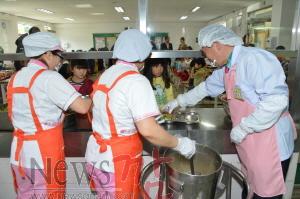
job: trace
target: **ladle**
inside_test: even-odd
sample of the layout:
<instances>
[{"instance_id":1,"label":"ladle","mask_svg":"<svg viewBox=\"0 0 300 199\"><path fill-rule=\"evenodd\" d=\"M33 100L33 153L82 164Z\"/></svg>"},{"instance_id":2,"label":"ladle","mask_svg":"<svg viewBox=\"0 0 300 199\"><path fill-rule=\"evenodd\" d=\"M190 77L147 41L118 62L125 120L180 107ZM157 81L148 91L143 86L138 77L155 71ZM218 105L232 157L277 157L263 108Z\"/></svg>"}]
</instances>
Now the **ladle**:
<instances>
[{"instance_id":1,"label":"ladle","mask_svg":"<svg viewBox=\"0 0 300 199\"><path fill-rule=\"evenodd\" d=\"M194 175L195 175L194 162L194 156L196 155L193 155L190 160L190 164L191 174ZM190 133L191 127L188 123L186 126L187 134L187 135L190 139Z\"/></svg>"}]
</instances>

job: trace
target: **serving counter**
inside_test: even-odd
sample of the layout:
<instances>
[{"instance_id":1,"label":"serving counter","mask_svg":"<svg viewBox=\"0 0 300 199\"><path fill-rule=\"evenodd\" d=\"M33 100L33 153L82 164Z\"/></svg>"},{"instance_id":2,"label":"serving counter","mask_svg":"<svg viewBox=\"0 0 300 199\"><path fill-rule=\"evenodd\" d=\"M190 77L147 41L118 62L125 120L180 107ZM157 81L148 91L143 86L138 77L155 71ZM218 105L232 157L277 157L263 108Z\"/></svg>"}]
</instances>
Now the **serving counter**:
<instances>
[{"instance_id":1,"label":"serving counter","mask_svg":"<svg viewBox=\"0 0 300 199\"><path fill-rule=\"evenodd\" d=\"M222 156L223 161L226 161L239 168L239 162L234 144L230 143L230 133L232 126L230 118L228 117L223 108L193 108L190 110L199 113L199 122L194 124L188 125L181 123L166 123L161 125L172 134L179 134L183 136L188 136L201 144L206 145L213 149ZM84 167L84 158L87 142L91 133L91 129L78 129L77 127L80 126L84 128L84 126L76 124L75 114L70 114L66 116L64 123L64 134L66 161L68 166L67 173L67 194L69 195L79 197L77 195L90 196L90 193L88 180L83 177ZM9 163L10 149L12 138L12 127L9 123L7 116L7 114L2 112L0 115L0 128L4 130L0 130L0 167L2 168L0 171L0 175L5 177L0 179L0 198L8 196L11 198L15 197L13 186L12 178L10 175L10 168ZM292 192L297 162L298 158L297 152L293 157L291 164L293 168L288 176L287 181L288 193L284 198L290 198ZM147 141L143 139L144 149L143 155L144 157L144 166L153 160L152 153L154 146ZM232 187L232 199L240 198L241 186L236 182ZM300 139L298 139L295 144L295 151L298 152L300 147ZM224 193L222 196L216 198L223 199L224 197Z\"/></svg>"},{"instance_id":2,"label":"serving counter","mask_svg":"<svg viewBox=\"0 0 300 199\"><path fill-rule=\"evenodd\" d=\"M189 133L191 138L196 140L197 142L208 146L214 149L219 153L224 154L232 154L236 153L234 145L230 141L229 135L231 127L231 121L222 108L195 108L191 110L199 112L199 123L195 124L187 125L180 123L162 124L162 126L172 134L179 134L183 136L187 136L187 128L189 129ZM64 139L65 143L66 157L84 157L86 146L91 130L89 129L77 129L74 114L70 114L66 116L64 124ZM9 157L10 153L10 148L12 137L12 128L7 117L7 113L1 111L0 118L1 127L0 136L0 144L1 148L0 153L0 157ZM146 152L151 152L153 145L144 140L144 147Z\"/></svg>"},{"instance_id":3,"label":"serving counter","mask_svg":"<svg viewBox=\"0 0 300 199\"><path fill-rule=\"evenodd\" d=\"M232 126L230 118L226 114L223 108L192 108L191 110L199 113L199 123L188 125L181 123L162 124L163 127L173 135L178 134L184 136L188 136L188 129L189 131L189 137L193 139L198 143L206 145L217 151L219 154L236 154L235 146L230 141L230 133ZM91 129L79 129L75 127L76 125L74 114L70 114L66 116L64 124L64 139L65 143L66 157L84 157L87 141L91 133ZM10 153L10 148L12 137L12 128L7 117L7 113L1 111L0 118L0 141L0 157L9 157ZM144 149L149 153L153 147L153 145L144 140ZM297 139L295 145L295 151L299 152L300 146L300 139Z\"/></svg>"}]
</instances>

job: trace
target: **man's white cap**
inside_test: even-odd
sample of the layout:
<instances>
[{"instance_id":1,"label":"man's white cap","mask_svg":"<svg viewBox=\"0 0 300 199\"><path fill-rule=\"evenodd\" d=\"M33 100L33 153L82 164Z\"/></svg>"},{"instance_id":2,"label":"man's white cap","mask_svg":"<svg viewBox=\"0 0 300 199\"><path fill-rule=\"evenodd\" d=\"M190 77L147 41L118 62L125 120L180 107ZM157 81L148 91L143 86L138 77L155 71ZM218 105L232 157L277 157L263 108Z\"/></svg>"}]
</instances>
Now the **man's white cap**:
<instances>
[{"instance_id":1,"label":"man's white cap","mask_svg":"<svg viewBox=\"0 0 300 199\"><path fill-rule=\"evenodd\" d=\"M54 51L58 50L59 51L63 51L63 49L61 46L60 41L56 35L52 33L48 32L39 32L28 35L24 38L22 42L24 47L26 57L35 57L43 54L48 51Z\"/></svg>"},{"instance_id":2,"label":"man's white cap","mask_svg":"<svg viewBox=\"0 0 300 199\"><path fill-rule=\"evenodd\" d=\"M124 61L131 62L144 61L149 55L152 49L152 45L151 45L149 37L143 33L138 30L134 29L131 29L121 32L114 46L113 54L113 58L116 58Z\"/></svg>"},{"instance_id":3,"label":"man's white cap","mask_svg":"<svg viewBox=\"0 0 300 199\"><path fill-rule=\"evenodd\" d=\"M242 39L231 30L227 28L222 25L212 24L213 25L209 25L200 30L198 36L198 43L200 47L200 49L204 47L211 47L214 42L218 42L225 45L233 46L242 45L243 43Z\"/></svg>"}]
</instances>

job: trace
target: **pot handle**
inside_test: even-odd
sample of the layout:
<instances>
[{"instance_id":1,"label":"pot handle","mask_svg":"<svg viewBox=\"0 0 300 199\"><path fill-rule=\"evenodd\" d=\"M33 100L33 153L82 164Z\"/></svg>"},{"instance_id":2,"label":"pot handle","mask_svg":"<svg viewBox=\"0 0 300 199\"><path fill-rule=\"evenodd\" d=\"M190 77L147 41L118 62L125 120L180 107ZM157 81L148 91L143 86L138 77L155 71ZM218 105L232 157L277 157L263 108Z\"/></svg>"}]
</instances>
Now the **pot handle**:
<instances>
[{"instance_id":1,"label":"pot handle","mask_svg":"<svg viewBox=\"0 0 300 199\"><path fill-rule=\"evenodd\" d=\"M154 160L145 166L142 171L141 174L139 182L139 185L142 196L142 198L147 199L151 199L147 192L146 191L144 187L144 185L146 181L146 177L151 173L148 172L152 170L149 169L153 169L155 165L161 165L161 168L159 169L165 169L165 164L166 160L162 159L160 160ZM159 173L162 174L162 172Z\"/></svg>"},{"instance_id":2,"label":"pot handle","mask_svg":"<svg viewBox=\"0 0 300 199\"><path fill-rule=\"evenodd\" d=\"M221 170L219 175L218 178L217 185L217 189L221 190L222 192L226 187L224 183L222 183L222 181L224 174L224 170Z\"/></svg>"},{"instance_id":3,"label":"pot handle","mask_svg":"<svg viewBox=\"0 0 300 199\"><path fill-rule=\"evenodd\" d=\"M180 194L181 193L183 192L184 188L184 182L182 182L178 180L171 176L168 176L169 182L168 188L169 188L176 192Z\"/></svg>"}]
</instances>

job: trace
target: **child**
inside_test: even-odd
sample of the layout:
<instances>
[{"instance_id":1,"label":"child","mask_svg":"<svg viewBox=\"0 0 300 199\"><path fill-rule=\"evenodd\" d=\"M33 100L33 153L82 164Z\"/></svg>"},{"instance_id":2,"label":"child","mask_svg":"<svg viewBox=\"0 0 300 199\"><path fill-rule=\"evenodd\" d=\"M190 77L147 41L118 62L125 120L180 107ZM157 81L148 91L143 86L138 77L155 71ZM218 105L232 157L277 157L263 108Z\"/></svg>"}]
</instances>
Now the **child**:
<instances>
[{"instance_id":1,"label":"child","mask_svg":"<svg viewBox=\"0 0 300 199\"><path fill-rule=\"evenodd\" d=\"M191 69L190 76L190 83L192 87L194 87L198 85L203 81L204 81L209 74L210 74L210 70L209 69L204 66L206 66L205 61L203 58L196 58L195 60L194 58L190 65Z\"/></svg>"},{"instance_id":2,"label":"child","mask_svg":"<svg viewBox=\"0 0 300 199\"><path fill-rule=\"evenodd\" d=\"M71 60L71 68L72 76L68 78L69 81L74 88L80 93L84 96L85 95L90 95L92 91L92 89L93 81L88 78L87 77L88 65L87 60Z\"/></svg>"},{"instance_id":3,"label":"child","mask_svg":"<svg viewBox=\"0 0 300 199\"><path fill-rule=\"evenodd\" d=\"M157 103L160 108L162 107L168 102L173 99L174 99L173 89L168 72L167 65L168 67L168 60L161 58L152 58L154 59L150 59L146 60L145 65L144 74L149 80L153 88Z\"/></svg>"},{"instance_id":4,"label":"child","mask_svg":"<svg viewBox=\"0 0 300 199\"><path fill-rule=\"evenodd\" d=\"M84 96L89 95L91 94L93 89L92 84L93 86L93 81L88 78L87 79L88 65L88 61L86 60L71 60L71 68L72 76L68 78L68 79L70 83L76 90L77 91ZM77 129L91 129L91 125L86 114L85 115L81 114L76 114L75 116Z\"/></svg>"}]
</instances>

